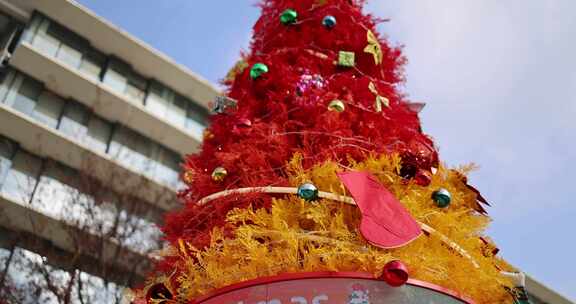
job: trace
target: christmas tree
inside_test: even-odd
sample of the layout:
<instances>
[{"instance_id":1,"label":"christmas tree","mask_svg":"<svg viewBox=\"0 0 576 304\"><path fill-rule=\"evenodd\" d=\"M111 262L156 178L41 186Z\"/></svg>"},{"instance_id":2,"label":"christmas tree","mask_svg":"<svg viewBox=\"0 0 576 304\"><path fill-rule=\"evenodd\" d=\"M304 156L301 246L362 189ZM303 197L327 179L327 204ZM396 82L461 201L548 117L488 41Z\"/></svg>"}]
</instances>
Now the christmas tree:
<instances>
[{"instance_id":1,"label":"christmas tree","mask_svg":"<svg viewBox=\"0 0 576 304\"><path fill-rule=\"evenodd\" d=\"M473 167L447 168L440 162L432 139L422 132L418 116L421 104L410 102L402 91L404 58L399 47L394 47L375 31L376 23L384 21L362 13L363 0L263 0L260 4L263 13L255 25L250 51L226 76L227 93L216 100L210 128L206 129L202 151L185 159L182 177L189 187L179 194L185 205L183 209L168 215L163 231L171 246L163 250L155 272L136 296L142 303L189 303L219 288L248 280L281 274L324 271L369 273L379 278L392 260L407 268L410 278L432 283L463 294L479 303L513 303L514 283L501 272L513 270L495 254L499 251L483 232L490 220L483 206L488 202L467 182L466 175Z\"/></svg>"}]
</instances>

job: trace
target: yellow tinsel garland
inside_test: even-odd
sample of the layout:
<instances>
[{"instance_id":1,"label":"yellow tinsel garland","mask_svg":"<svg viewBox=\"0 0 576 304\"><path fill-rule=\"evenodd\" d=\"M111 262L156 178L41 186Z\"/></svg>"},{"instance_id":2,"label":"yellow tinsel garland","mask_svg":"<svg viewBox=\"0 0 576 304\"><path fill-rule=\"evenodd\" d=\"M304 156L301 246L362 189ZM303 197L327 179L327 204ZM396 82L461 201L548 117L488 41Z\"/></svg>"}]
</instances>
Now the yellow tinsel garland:
<instances>
[{"instance_id":1,"label":"yellow tinsel garland","mask_svg":"<svg viewBox=\"0 0 576 304\"><path fill-rule=\"evenodd\" d=\"M236 228L233 238L225 237L221 228L213 229L210 247L200 250L183 243L180 248L174 248L167 254L180 256L180 269L186 270L176 279L180 284L178 295L183 299L192 299L224 286L251 279L291 272L342 271L360 271L379 276L384 265L391 260L399 259L408 266L412 278L433 283L465 294L479 303L511 303L511 298L504 287L512 287L511 281L500 274L500 270L512 270L507 264L498 258L487 255L479 238L490 220L473 209L476 203L476 195L464 184L456 171L440 167L429 186L423 187L405 181L397 174L401 160L396 156L371 157L361 162L352 162L347 169L334 162L327 162L308 170L302 169L300 156L296 155L287 168L291 184L296 186L306 182L313 182L320 190L345 195L346 191L335 174L341 170L362 170L370 172L400 200L416 220L432 227L468 252L475 264L458 254L435 235L423 235L411 243L401 248L385 250L369 245L359 233L360 211L354 206L323 199L313 203L305 201L293 195L274 200L271 209L234 209L227 214L227 222ZM448 208L440 209L431 199L431 193L439 188L446 188L452 194L452 203Z\"/></svg>"}]
</instances>

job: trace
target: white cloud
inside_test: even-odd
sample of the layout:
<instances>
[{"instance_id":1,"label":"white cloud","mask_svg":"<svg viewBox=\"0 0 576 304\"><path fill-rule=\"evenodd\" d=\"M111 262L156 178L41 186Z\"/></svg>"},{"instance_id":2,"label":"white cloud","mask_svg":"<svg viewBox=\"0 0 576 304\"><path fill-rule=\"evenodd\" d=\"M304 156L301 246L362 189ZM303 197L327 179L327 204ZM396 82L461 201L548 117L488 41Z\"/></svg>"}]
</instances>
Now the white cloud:
<instances>
[{"instance_id":1,"label":"white cloud","mask_svg":"<svg viewBox=\"0 0 576 304\"><path fill-rule=\"evenodd\" d=\"M453 165L473 161L481 165L481 170L471 179L495 206L490 211L496 221L491 232L499 243L507 258L566 294L576 297L574 281L568 281L573 275L562 266L570 262L569 258L576 250L567 240L573 238L572 229L559 228L574 219L576 208L572 200L576 195L573 178L576 167L576 41L576 1L566 0L529 1L517 0L502 1L498 0L469 1L453 0L374 0L367 8L378 16L389 17L393 20L381 26L379 31L389 33L390 39L406 45L405 53L409 61L407 91L413 99L426 101L428 105L422 115L424 130L435 137L441 149L441 158ZM549 256L549 266L543 265L543 256Z\"/></svg>"}]
</instances>

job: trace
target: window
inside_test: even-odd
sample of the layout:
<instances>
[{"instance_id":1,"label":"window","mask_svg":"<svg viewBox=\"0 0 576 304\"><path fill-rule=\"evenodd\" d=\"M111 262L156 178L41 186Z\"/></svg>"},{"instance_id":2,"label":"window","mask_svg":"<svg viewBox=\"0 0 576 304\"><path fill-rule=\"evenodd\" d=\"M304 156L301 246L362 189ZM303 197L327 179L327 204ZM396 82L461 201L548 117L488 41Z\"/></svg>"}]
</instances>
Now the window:
<instances>
[{"instance_id":1,"label":"window","mask_svg":"<svg viewBox=\"0 0 576 304\"><path fill-rule=\"evenodd\" d=\"M184 127L186 119L187 112L188 100L182 96L176 95L171 105L168 110L166 117L167 120L172 123L179 127Z\"/></svg>"},{"instance_id":2,"label":"window","mask_svg":"<svg viewBox=\"0 0 576 304\"><path fill-rule=\"evenodd\" d=\"M123 63L118 60L111 60L104 76L103 82L112 89L128 97L135 102L141 102L144 100L147 83L146 79L136 74L128 65Z\"/></svg>"},{"instance_id":3,"label":"window","mask_svg":"<svg viewBox=\"0 0 576 304\"><path fill-rule=\"evenodd\" d=\"M11 293L20 303L57 303L57 299L47 288L44 278L37 270L45 261L43 257L30 251L15 246L13 257L8 267L6 274L6 283L13 286ZM52 271L49 267L50 278L53 284L60 286L63 281L54 279ZM29 292L33 290L35 292ZM58 278L62 279L63 277Z\"/></svg>"},{"instance_id":4,"label":"window","mask_svg":"<svg viewBox=\"0 0 576 304\"><path fill-rule=\"evenodd\" d=\"M88 127L87 128L88 116L89 114L86 108L82 105L78 103L74 102L69 102L66 106L59 126L59 130L68 135L72 137L78 141L82 141L86 135Z\"/></svg>"},{"instance_id":5,"label":"window","mask_svg":"<svg viewBox=\"0 0 576 304\"><path fill-rule=\"evenodd\" d=\"M57 51L55 57L70 67L76 69L78 69L82 60L83 54L87 52L88 44L84 39L56 23L49 21L49 25L46 31L47 36L54 37L60 43Z\"/></svg>"},{"instance_id":6,"label":"window","mask_svg":"<svg viewBox=\"0 0 576 304\"><path fill-rule=\"evenodd\" d=\"M120 299L122 299L126 288L96 276L91 275L81 271L79 279L82 280L82 285L84 288L76 293L80 299L81 296L82 301L78 300L77 303L120 303Z\"/></svg>"},{"instance_id":7,"label":"window","mask_svg":"<svg viewBox=\"0 0 576 304\"><path fill-rule=\"evenodd\" d=\"M62 294L70 288L69 297L69 303L120 303L125 287L79 270L76 275L71 275L71 269L64 270L51 265L46 258L38 254L19 247L15 247L13 256L6 273L4 291L10 290L10 296L19 303L42 303L53 304L62 302L49 290L53 288ZM0 271L5 271L1 268L6 264L10 251L0 249Z\"/></svg>"},{"instance_id":8,"label":"window","mask_svg":"<svg viewBox=\"0 0 576 304\"><path fill-rule=\"evenodd\" d=\"M126 77L120 73L114 70L109 68L106 72L103 80L104 84L108 85L110 88L118 92L122 93L126 90L127 81Z\"/></svg>"},{"instance_id":9,"label":"window","mask_svg":"<svg viewBox=\"0 0 576 304\"><path fill-rule=\"evenodd\" d=\"M197 139L203 139L203 133L205 129L208 115L207 111L203 108L189 101L187 112L185 128L191 132Z\"/></svg>"},{"instance_id":10,"label":"window","mask_svg":"<svg viewBox=\"0 0 576 304\"><path fill-rule=\"evenodd\" d=\"M93 232L103 234L113 235L116 232L112 230L116 228L116 218L119 211L115 204L110 201L114 200L113 196L117 194L108 191L107 195L111 197L111 199L106 199L98 204L97 208L93 212L95 217L99 219L98 223L88 228L91 228Z\"/></svg>"},{"instance_id":11,"label":"window","mask_svg":"<svg viewBox=\"0 0 576 304\"><path fill-rule=\"evenodd\" d=\"M100 152L105 153L108 146L108 144L112 131L112 125L109 123L95 116L92 116L88 124L88 135L85 140L85 141L92 149Z\"/></svg>"},{"instance_id":12,"label":"window","mask_svg":"<svg viewBox=\"0 0 576 304\"><path fill-rule=\"evenodd\" d=\"M0 34L6 33L11 27L11 19L3 14L1 12L0 15Z\"/></svg>"},{"instance_id":13,"label":"window","mask_svg":"<svg viewBox=\"0 0 576 304\"><path fill-rule=\"evenodd\" d=\"M50 127L55 128L57 124L65 102L58 97L45 90L42 84L22 74L12 71L11 70L0 88L0 93L5 92L5 101L15 109Z\"/></svg>"},{"instance_id":14,"label":"window","mask_svg":"<svg viewBox=\"0 0 576 304\"><path fill-rule=\"evenodd\" d=\"M12 164L12 158L14 154L15 150L15 146L12 142L7 139L0 137L0 189L3 183L10 168Z\"/></svg>"},{"instance_id":15,"label":"window","mask_svg":"<svg viewBox=\"0 0 576 304\"><path fill-rule=\"evenodd\" d=\"M25 114L30 115L35 107L40 95L43 90L42 84L32 79L19 76L23 78L20 86L19 87L13 100L12 107L17 110Z\"/></svg>"},{"instance_id":16,"label":"window","mask_svg":"<svg viewBox=\"0 0 576 304\"><path fill-rule=\"evenodd\" d=\"M0 12L0 60L5 60L13 50L14 46L15 39L20 29L20 25L10 17L5 15Z\"/></svg>"},{"instance_id":17,"label":"window","mask_svg":"<svg viewBox=\"0 0 576 304\"><path fill-rule=\"evenodd\" d=\"M93 80L98 81L100 80L100 76L105 60L104 56L94 51L88 51L84 56L80 65L80 71L86 75Z\"/></svg>"},{"instance_id":18,"label":"window","mask_svg":"<svg viewBox=\"0 0 576 304\"><path fill-rule=\"evenodd\" d=\"M106 57L90 46L89 42L75 33L37 13L33 18L24 34L24 40L29 42L38 50L45 55L56 59L72 69L78 70L93 80L99 80L101 71Z\"/></svg>"},{"instance_id":19,"label":"window","mask_svg":"<svg viewBox=\"0 0 576 304\"><path fill-rule=\"evenodd\" d=\"M169 150L165 148L160 148L158 155L155 159L156 163L152 178L170 187L175 189L178 185L180 167L179 169L180 158L178 154Z\"/></svg>"},{"instance_id":20,"label":"window","mask_svg":"<svg viewBox=\"0 0 576 304\"><path fill-rule=\"evenodd\" d=\"M120 224L117 229L117 234L116 239L126 246L140 253L146 253L157 249L160 243L161 233L157 226L153 223L144 219L131 215L121 210L120 217Z\"/></svg>"},{"instance_id":21,"label":"window","mask_svg":"<svg viewBox=\"0 0 576 304\"><path fill-rule=\"evenodd\" d=\"M33 117L40 122L50 127L55 128L57 127L60 116L64 107L65 103L62 99L55 95L47 91L43 91L40 96L32 114Z\"/></svg>"},{"instance_id":22,"label":"window","mask_svg":"<svg viewBox=\"0 0 576 304\"><path fill-rule=\"evenodd\" d=\"M146 102L146 106L151 112L160 117L179 127L183 127L192 131L197 137L201 138L206 118L208 114L206 110L199 106L192 103L190 100L183 96L178 94L157 82L153 82L150 87Z\"/></svg>"},{"instance_id":23,"label":"window","mask_svg":"<svg viewBox=\"0 0 576 304\"><path fill-rule=\"evenodd\" d=\"M52 36L47 33L50 26L50 21L44 18L38 17L38 21L34 20L31 25L28 31L35 30L35 34L31 38L32 45L36 47L40 52L47 56L52 57L56 56L56 54L60 45L60 41L56 37ZM32 27L37 25L37 28Z\"/></svg>"},{"instance_id":24,"label":"window","mask_svg":"<svg viewBox=\"0 0 576 304\"><path fill-rule=\"evenodd\" d=\"M72 101L67 104L62 117L59 128L63 133L69 135L76 141L84 144L88 146L92 149L101 152L105 154L112 131L112 125L106 121L98 117L92 113L84 106L74 101Z\"/></svg>"},{"instance_id":25,"label":"window","mask_svg":"<svg viewBox=\"0 0 576 304\"><path fill-rule=\"evenodd\" d=\"M60 26L53 22L52 21L48 31L49 34L54 36L61 42L60 47L55 57L61 60L60 61L66 64L75 69L78 69L82 60L83 54L86 53L89 45L84 39L61 26Z\"/></svg>"},{"instance_id":26,"label":"window","mask_svg":"<svg viewBox=\"0 0 576 304\"><path fill-rule=\"evenodd\" d=\"M65 63L71 67L76 69L80 67L80 64L82 60L82 52L81 50L65 44L61 44L59 49L56 55L56 58L60 59L61 62Z\"/></svg>"},{"instance_id":27,"label":"window","mask_svg":"<svg viewBox=\"0 0 576 304\"><path fill-rule=\"evenodd\" d=\"M7 102L7 97L10 89L13 87L16 76L15 72L10 70L6 70L1 74L0 79L0 103L3 103Z\"/></svg>"},{"instance_id":28,"label":"window","mask_svg":"<svg viewBox=\"0 0 576 304\"><path fill-rule=\"evenodd\" d=\"M146 100L146 106L151 112L163 117L167 110L170 104L171 96L170 92L161 85L156 82L152 82L151 87L150 85L149 93Z\"/></svg>"},{"instance_id":29,"label":"window","mask_svg":"<svg viewBox=\"0 0 576 304\"><path fill-rule=\"evenodd\" d=\"M135 74L131 74L129 78L128 77L128 81L126 89L125 94L131 98L139 102L141 102L144 100L146 88L147 83L145 79Z\"/></svg>"},{"instance_id":30,"label":"window","mask_svg":"<svg viewBox=\"0 0 576 304\"><path fill-rule=\"evenodd\" d=\"M150 159L150 156L155 145L146 138L133 131L126 128L118 128L113 135L109 150L111 156L130 168L139 172L146 172L152 169L154 164Z\"/></svg>"},{"instance_id":31,"label":"window","mask_svg":"<svg viewBox=\"0 0 576 304\"><path fill-rule=\"evenodd\" d=\"M29 203L37 181L38 174L41 168L41 160L23 151L19 150L15 155L12 162L12 166L9 170L0 191L3 195L16 201L22 204Z\"/></svg>"},{"instance_id":32,"label":"window","mask_svg":"<svg viewBox=\"0 0 576 304\"><path fill-rule=\"evenodd\" d=\"M74 171L53 162L48 162L44 171L39 180L37 189L34 195L33 204L34 209L55 219L64 219L63 215L71 215L70 206L78 203L77 200L79 193L74 187L69 186L66 182L69 183L72 178L77 175Z\"/></svg>"}]
</instances>

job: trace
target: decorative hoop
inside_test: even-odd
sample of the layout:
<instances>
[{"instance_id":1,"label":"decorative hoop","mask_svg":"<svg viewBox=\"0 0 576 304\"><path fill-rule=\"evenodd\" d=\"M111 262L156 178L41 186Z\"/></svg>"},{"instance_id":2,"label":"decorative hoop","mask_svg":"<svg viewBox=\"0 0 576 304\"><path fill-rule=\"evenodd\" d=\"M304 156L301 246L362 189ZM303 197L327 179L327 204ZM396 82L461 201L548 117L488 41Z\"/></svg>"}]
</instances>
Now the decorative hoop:
<instances>
[{"instance_id":1,"label":"decorative hoop","mask_svg":"<svg viewBox=\"0 0 576 304\"><path fill-rule=\"evenodd\" d=\"M205 205L217 199L236 194L258 193L281 194L291 194L296 195L298 192L298 188L294 187L278 187L268 186L266 187L252 187L232 189L221 191L207 196L199 200L197 204L201 206ZM480 268L479 264L474 259L468 252L443 234L431 227L421 222L418 222L422 230L428 234L435 235L446 245L471 262L476 268ZM323 191L318 191L318 197L356 206L356 204L353 198L346 196Z\"/></svg>"}]
</instances>

